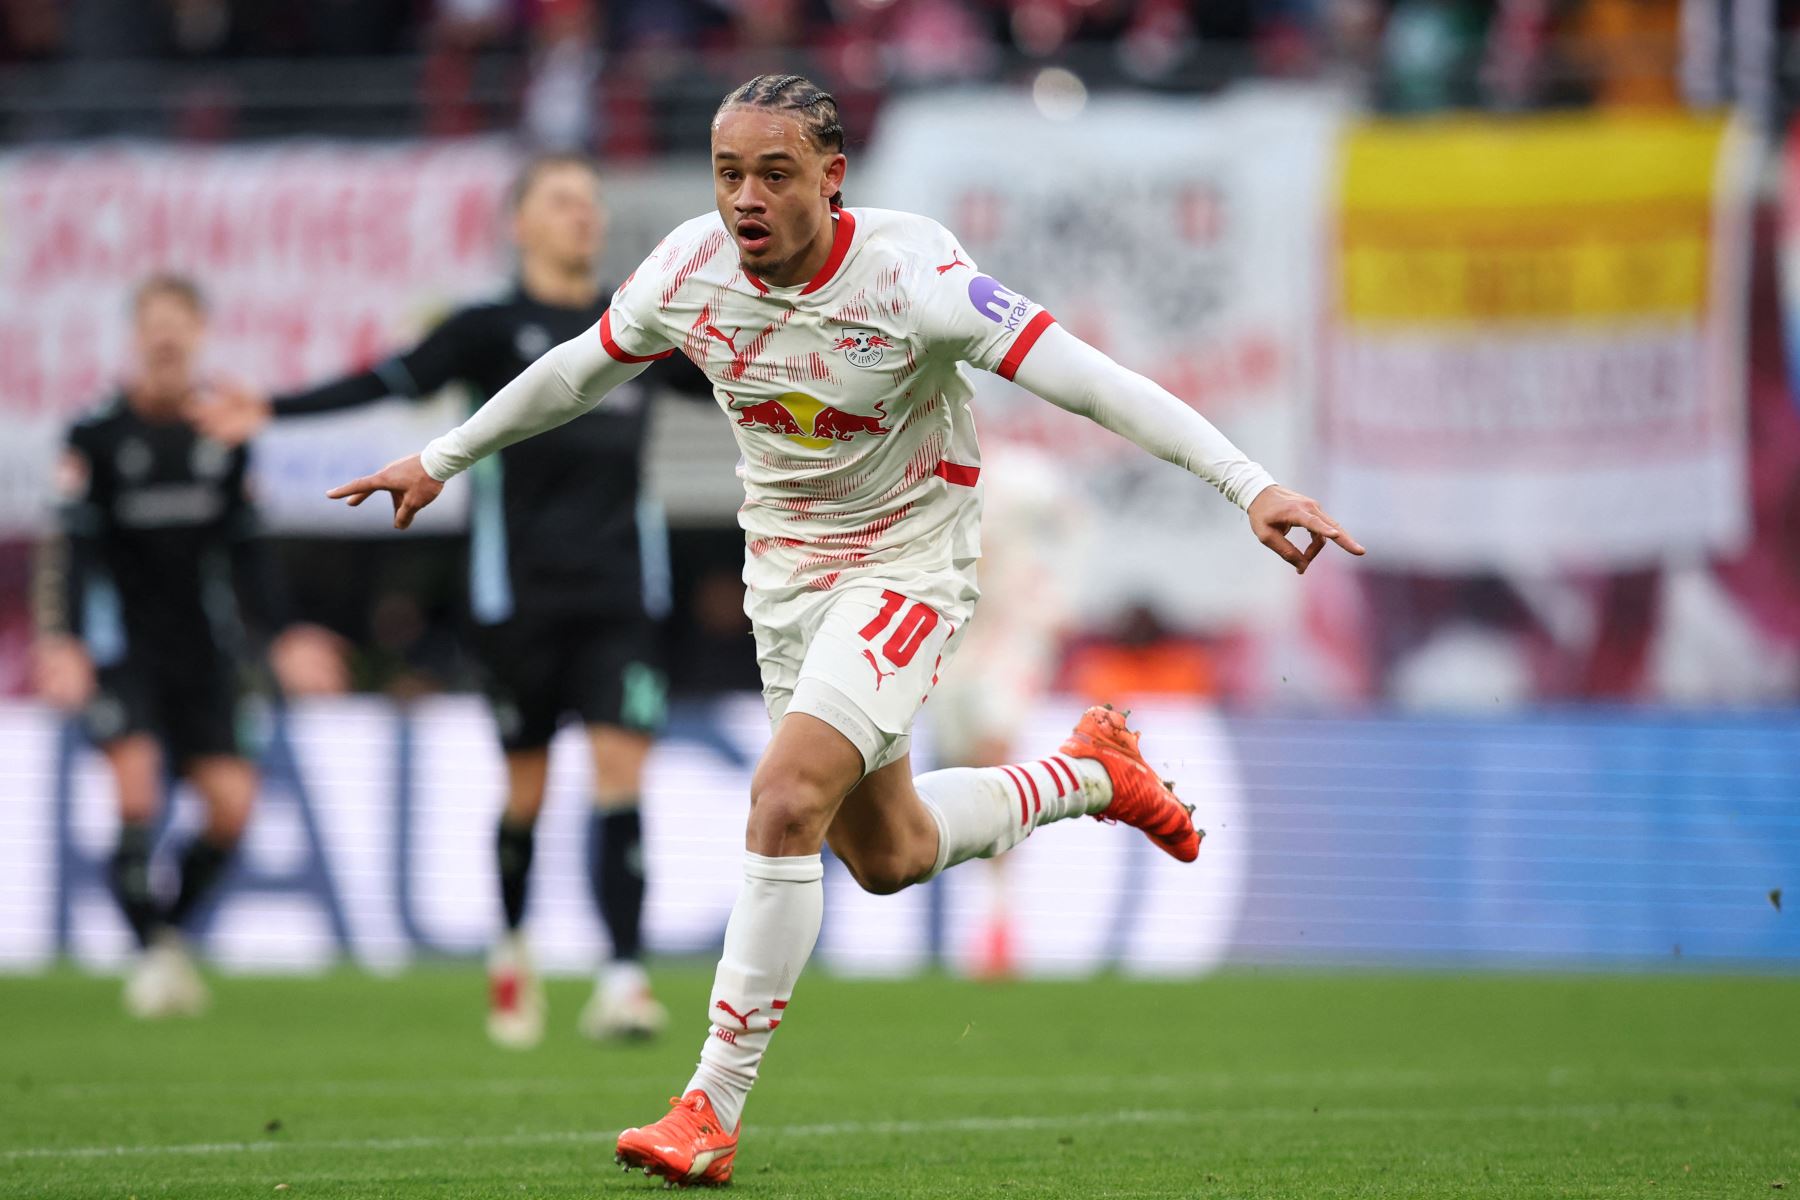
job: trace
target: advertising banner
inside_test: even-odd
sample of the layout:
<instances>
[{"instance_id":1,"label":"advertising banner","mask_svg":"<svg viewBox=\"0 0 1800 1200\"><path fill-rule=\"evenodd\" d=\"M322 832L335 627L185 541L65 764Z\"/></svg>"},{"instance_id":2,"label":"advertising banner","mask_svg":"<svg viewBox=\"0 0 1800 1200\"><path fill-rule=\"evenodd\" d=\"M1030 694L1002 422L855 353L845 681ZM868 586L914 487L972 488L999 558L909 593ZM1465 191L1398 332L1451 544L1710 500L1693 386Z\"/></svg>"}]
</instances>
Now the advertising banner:
<instances>
[{"instance_id":1,"label":"advertising banner","mask_svg":"<svg viewBox=\"0 0 1800 1200\"><path fill-rule=\"evenodd\" d=\"M1195 703L1133 703L1152 763L1176 782L1207 833L1198 863L1177 864L1132 829L1077 819L1044 827L1006 856L1005 875L973 862L892 897L867 895L829 858L819 963L840 973L885 974L978 967L998 910L1007 913L1019 970L1036 977L1112 971L1194 977L1222 963L1699 968L1755 963L1800 967L1800 928L1780 908L1800 874L1792 797L1800 791L1800 729L1791 713L1674 717L1648 712L1474 720L1236 718ZM234 970L315 970L344 959L383 970L438 956L480 956L501 925L492 848L504 777L489 715L475 697L440 697L405 707L374 699L307 703L266 724L261 797L240 859L200 936L208 957ZM112 783L102 760L41 706L0 702L0 750L8 801L0 806L0 970L40 969L62 956L99 968L125 962L131 939L107 889L105 866L118 830ZM745 696L678 708L650 758L644 798L648 946L659 955L715 955L739 884L750 773L769 731L759 699ZM553 972L587 973L606 949L586 880L587 751L573 728L553 748L548 802L539 827L528 923L536 958ZM1031 712L1020 748L1055 745L1081 703L1053 697ZM180 792L152 872L157 883L200 816L198 802ZM920 727L915 761L930 763L930 730Z\"/></svg>"},{"instance_id":2,"label":"advertising banner","mask_svg":"<svg viewBox=\"0 0 1800 1200\"><path fill-rule=\"evenodd\" d=\"M1752 149L1748 135L1721 116L1673 113L1365 123L1346 132L1341 148L1316 433L1328 505L1387 565L1440 571L1628 569L1732 550L1747 536L1744 376Z\"/></svg>"}]
</instances>

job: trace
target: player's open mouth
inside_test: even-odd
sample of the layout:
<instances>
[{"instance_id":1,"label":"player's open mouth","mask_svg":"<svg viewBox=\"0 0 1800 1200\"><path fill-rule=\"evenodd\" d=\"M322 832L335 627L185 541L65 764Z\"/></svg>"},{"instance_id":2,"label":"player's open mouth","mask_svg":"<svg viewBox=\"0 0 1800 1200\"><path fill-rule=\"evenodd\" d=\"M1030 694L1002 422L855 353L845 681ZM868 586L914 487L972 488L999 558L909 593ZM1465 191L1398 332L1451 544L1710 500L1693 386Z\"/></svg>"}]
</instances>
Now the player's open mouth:
<instances>
[{"instance_id":1,"label":"player's open mouth","mask_svg":"<svg viewBox=\"0 0 1800 1200\"><path fill-rule=\"evenodd\" d=\"M738 224L736 231L741 248L748 253L759 253L768 248L771 241L771 232L767 226L755 221L743 221Z\"/></svg>"}]
</instances>

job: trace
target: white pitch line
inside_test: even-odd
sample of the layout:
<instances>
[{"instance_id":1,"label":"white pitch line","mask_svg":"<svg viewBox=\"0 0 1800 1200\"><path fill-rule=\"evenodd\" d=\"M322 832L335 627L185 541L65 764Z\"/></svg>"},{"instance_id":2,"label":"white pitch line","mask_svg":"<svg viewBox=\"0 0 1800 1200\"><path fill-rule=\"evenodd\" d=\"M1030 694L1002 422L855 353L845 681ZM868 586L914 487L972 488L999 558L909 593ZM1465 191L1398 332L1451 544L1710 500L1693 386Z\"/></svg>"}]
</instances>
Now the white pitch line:
<instances>
[{"instance_id":1,"label":"white pitch line","mask_svg":"<svg viewBox=\"0 0 1800 1200\"><path fill-rule=\"evenodd\" d=\"M1128 1076L1082 1074L1039 1077L1012 1075L956 1075L921 1081L913 1086L932 1094L981 1095L997 1092L1103 1092L1161 1090L1254 1093L1261 1091L1462 1087L1474 1083L1532 1088L1667 1082L1721 1086L1790 1086L1800 1081L1800 1072L1793 1068L1758 1066L1648 1070L1556 1066L1483 1069L1459 1072L1398 1068L1272 1072L1216 1071ZM417 1080L277 1080L97 1081L37 1084L19 1098L94 1099L155 1093L147 1097L236 1095L283 1100L292 1097L605 1093L636 1090L640 1084L630 1079L601 1076L590 1078L509 1077L489 1079ZM816 1090L867 1090L864 1080L826 1078L808 1085Z\"/></svg>"},{"instance_id":2,"label":"white pitch line","mask_svg":"<svg viewBox=\"0 0 1800 1200\"><path fill-rule=\"evenodd\" d=\"M1437 1107L1401 1109L1374 1107L1296 1106L1201 1110L1124 1110L1044 1116L976 1116L922 1120L896 1120L760 1127L748 1131L757 1137L802 1138L1020 1131L1144 1124L1200 1124L1223 1117L1235 1121L1490 1121L1501 1119L1599 1120L1637 1115L1669 1115L1668 1106L1652 1104L1490 1106L1461 1109ZM209 1155L282 1151L395 1151L611 1142L615 1132L591 1130L468 1136L198 1143L134 1146L34 1147L0 1151L0 1161Z\"/></svg>"}]
</instances>

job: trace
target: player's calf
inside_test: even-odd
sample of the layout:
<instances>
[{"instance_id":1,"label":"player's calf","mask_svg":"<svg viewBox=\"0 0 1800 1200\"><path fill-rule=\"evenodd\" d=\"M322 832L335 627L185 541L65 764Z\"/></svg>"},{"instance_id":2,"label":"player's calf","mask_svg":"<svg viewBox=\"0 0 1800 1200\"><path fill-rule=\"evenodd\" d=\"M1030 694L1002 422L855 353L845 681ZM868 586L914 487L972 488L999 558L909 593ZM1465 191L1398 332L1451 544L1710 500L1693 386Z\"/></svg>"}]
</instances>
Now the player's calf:
<instances>
[{"instance_id":1,"label":"player's calf","mask_svg":"<svg viewBox=\"0 0 1800 1200\"><path fill-rule=\"evenodd\" d=\"M929 878L935 866L939 839L936 824L917 795L907 758L868 775L842 804L831 827L828 840L832 850L862 889L876 895L889 895Z\"/></svg>"},{"instance_id":2,"label":"player's calf","mask_svg":"<svg viewBox=\"0 0 1800 1200\"><path fill-rule=\"evenodd\" d=\"M894 894L929 877L933 863L929 858L923 860L898 850L842 854L834 843L833 849L859 887L870 894L886 896Z\"/></svg>"}]
</instances>

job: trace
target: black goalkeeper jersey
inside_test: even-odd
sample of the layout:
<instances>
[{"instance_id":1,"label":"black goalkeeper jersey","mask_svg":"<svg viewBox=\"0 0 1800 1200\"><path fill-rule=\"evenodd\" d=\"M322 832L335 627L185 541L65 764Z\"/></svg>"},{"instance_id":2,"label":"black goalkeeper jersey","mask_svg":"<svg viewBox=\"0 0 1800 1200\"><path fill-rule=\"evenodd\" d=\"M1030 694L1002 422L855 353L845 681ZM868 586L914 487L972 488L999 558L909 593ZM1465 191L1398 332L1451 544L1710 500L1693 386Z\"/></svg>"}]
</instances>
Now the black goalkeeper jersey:
<instances>
[{"instance_id":1,"label":"black goalkeeper jersey","mask_svg":"<svg viewBox=\"0 0 1800 1200\"><path fill-rule=\"evenodd\" d=\"M509 447L470 470L472 492L468 546L470 611L478 623L579 614L622 617L646 612L646 547L653 556L666 552L660 522L646 530L640 495L643 451L648 433L648 401L657 382L695 395L709 392L704 376L684 360L656 365L636 380L609 393L594 412ZM568 308L539 303L517 287L503 299L454 311L418 345L366 372L274 401L277 417L329 411L392 396L425 398L454 381L468 388L471 408L478 407L547 350L576 336L592 336L611 290L590 307Z\"/></svg>"}]
</instances>

